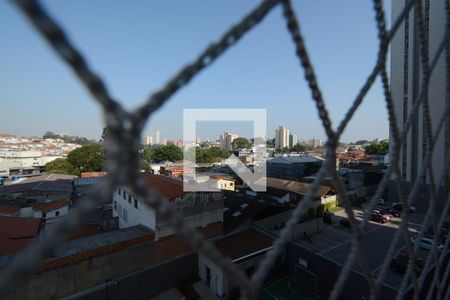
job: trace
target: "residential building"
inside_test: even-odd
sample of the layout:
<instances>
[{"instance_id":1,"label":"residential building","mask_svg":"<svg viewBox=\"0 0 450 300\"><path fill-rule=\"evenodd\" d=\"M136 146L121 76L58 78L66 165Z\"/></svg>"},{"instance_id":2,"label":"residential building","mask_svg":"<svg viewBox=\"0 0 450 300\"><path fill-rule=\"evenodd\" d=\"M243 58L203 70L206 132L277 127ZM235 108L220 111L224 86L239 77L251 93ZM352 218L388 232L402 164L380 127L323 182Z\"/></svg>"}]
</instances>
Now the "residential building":
<instances>
[{"instance_id":1,"label":"residential building","mask_svg":"<svg viewBox=\"0 0 450 300\"><path fill-rule=\"evenodd\" d=\"M266 182L267 190L266 194L281 204L292 204L297 205L306 195L311 185L310 183L267 177ZM336 203L336 195L335 190L328 186L319 186L319 187L314 199L315 201L315 206L331 202L332 202L334 207Z\"/></svg>"},{"instance_id":2,"label":"residential building","mask_svg":"<svg viewBox=\"0 0 450 300\"><path fill-rule=\"evenodd\" d=\"M313 148L322 147L324 144L323 140L316 138L312 138L314 139L311 139L309 143Z\"/></svg>"},{"instance_id":3,"label":"residential building","mask_svg":"<svg viewBox=\"0 0 450 300\"><path fill-rule=\"evenodd\" d=\"M224 132L224 134L220 136L220 142L221 148L231 151L233 150L232 146L232 142L237 138L240 137L236 134L234 134L230 132Z\"/></svg>"},{"instance_id":4,"label":"residential building","mask_svg":"<svg viewBox=\"0 0 450 300\"><path fill-rule=\"evenodd\" d=\"M290 130L283 126L281 126L275 130L275 148L278 149L282 149L286 147L289 147L289 138Z\"/></svg>"},{"instance_id":5,"label":"residential building","mask_svg":"<svg viewBox=\"0 0 450 300\"><path fill-rule=\"evenodd\" d=\"M273 248L273 243L272 239L256 230L252 229L248 229L223 238L214 242L215 246L223 256L231 260L237 268L241 270L249 277L254 273L258 265L264 259L266 252ZM198 264L199 276L216 295L217 299L224 299L228 297L237 286L235 282L229 278L228 274L221 269L217 264L201 254L199 254Z\"/></svg>"},{"instance_id":6,"label":"residential building","mask_svg":"<svg viewBox=\"0 0 450 300\"><path fill-rule=\"evenodd\" d=\"M157 131L156 129L155 136L155 144L158 145L160 144L160 133L159 128Z\"/></svg>"},{"instance_id":7,"label":"residential building","mask_svg":"<svg viewBox=\"0 0 450 300\"><path fill-rule=\"evenodd\" d=\"M166 146L167 144L167 139L165 138L163 138L161 142L161 146L162 145Z\"/></svg>"},{"instance_id":8,"label":"residential building","mask_svg":"<svg viewBox=\"0 0 450 300\"><path fill-rule=\"evenodd\" d=\"M391 64L390 68L391 90L398 128L402 130L406 124L415 102L418 98L421 87L421 58L420 35L417 26L417 13L416 9L411 9L394 36L391 45ZM400 162L401 176L408 185L412 186L419 175L420 170L425 159L428 142L425 136L426 126L422 104L412 120L411 126L403 143L399 158ZM437 61L437 63L429 82L426 96L428 100L432 127L434 131L437 127L441 116L449 102L448 85L446 88L446 79L448 84L445 49ZM428 55L431 62L443 38L447 27L446 22L446 1L424 1L429 4L424 5L425 30L428 40ZM440 178L441 174L447 173L445 183L449 182L450 169L446 169L445 161L449 158L450 140L450 120L447 116L446 123L437 138L433 153L432 162L435 179ZM392 19L396 19L405 6L405 1L392 1ZM424 201L420 201L426 209L428 204L429 194L425 192L421 194ZM419 179L424 186L422 190L426 189L429 182L428 176ZM391 183L391 197L396 197L395 184ZM393 137L391 133L391 146Z\"/></svg>"},{"instance_id":9,"label":"residential building","mask_svg":"<svg viewBox=\"0 0 450 300\"><path fill-rule=\"evenodd\" d=\"M222 190L235 191L235 184L236 180L230 177L225 174L218 173L200 172L196 174L196 179L197 183L203 184L210 188L218 189Z\"/></svg>"},{"instance_id":10,"label":"residential building","mask_svg":"<svg viewBox=\"0 0 450 300\"><path fill-rule=\"evenodd\" d=\"M182 146L183 148L183 141L181 140L175 140L168 142L168 144L173 145L174 145L181 148Z\"/></svg>"},{"instance_id":11,"label":"residential building","mask_svg":"<svg viewBox=\"0 0 450 300\"><path fill-rule=\"evenodd\" d=\"M293 148L298 142L298 136L295 134L291 133L289 136L289 148Z\"/></svg>"},{"instance_id":12,"label":"residential building","mask_svg":"<svg viewBox=\"0 0 450 300\"><path fill-rule=\"evenodd\" d=\"M148 145L153 145L153 136L149 135L147 135L145 140L145 144Z\"/></svg>"},{"instance_id":13,"label":"residential building","mask_svg":"<svg viewBox=\"0 0 450 300\"><path fill-rule=\"evenodd\" d=\"M183 181L168 177L150 174L141 174L149 185L163 195L172 205L177 210L183 214L185 222L194 227L207 227L214 224L223 222L223 194L220 192L183 192ZM169 236L175 233L171 227L157 213L154 209L144 204L140 197L136 196L126 187L118 187L113 194L113 216L119 218L119 228L125 228L138 225L143 225L155 232L155 237L157 240L163 237Z\"/></svg>"},{"instance_id":14,"label":"residential building","mask_svg":"<svg viewBox=\"0 0 450 300\"><path fill-rule=\"evenodd\" d=\"M324 159L318 157L310 156L280 156L275 158L267 160L267 176L270 177L283 179L298 180L304 177L313 175L318 172L321 166Z\"/></svg>"},{"instance_id":15,"label":"residential building","mask_svg":"<svg viewBox=\"0 0 450 300\"><path fill-rule=\"evenodd\" d=\"M59 218L68 214L69 212L69 202L66 200L58 200L56 201L40 202L33 205L32 207L34 214L34 218L41 218L47 223L51 223L55 221Z\"/></svg>"}]
</instances>

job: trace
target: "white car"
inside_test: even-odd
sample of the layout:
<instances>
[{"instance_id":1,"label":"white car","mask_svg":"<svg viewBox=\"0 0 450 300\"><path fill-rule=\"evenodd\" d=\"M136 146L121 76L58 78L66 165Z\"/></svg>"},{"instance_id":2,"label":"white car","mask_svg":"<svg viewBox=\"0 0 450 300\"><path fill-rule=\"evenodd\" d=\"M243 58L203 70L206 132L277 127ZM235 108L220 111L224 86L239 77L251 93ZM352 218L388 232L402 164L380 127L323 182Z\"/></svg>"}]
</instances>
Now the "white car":
<instances>
[{"instance_id":1,"label":"white car","mask_svg":"<svg viewBox=\"0 0 450 300\"><path fill-rule=\"evenodd\" d=\"M418 242L418 247L423 249L432 250L434 245L434 243L432 239L424 237L420 240L419 241L417 237L411 237L411 239L410 239L413 244L417 244ZM442 245L436 244L438 252L442 252L444 248L444 246Z\"/></svg>"}]
</instances>

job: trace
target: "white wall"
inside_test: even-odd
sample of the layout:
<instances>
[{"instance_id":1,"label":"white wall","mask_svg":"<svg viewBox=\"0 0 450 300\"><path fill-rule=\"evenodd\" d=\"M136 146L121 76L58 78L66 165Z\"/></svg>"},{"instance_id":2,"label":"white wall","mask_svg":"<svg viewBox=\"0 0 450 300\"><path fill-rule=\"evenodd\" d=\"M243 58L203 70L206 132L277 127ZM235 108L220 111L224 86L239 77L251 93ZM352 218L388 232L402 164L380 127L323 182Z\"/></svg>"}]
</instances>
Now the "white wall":
<instances>
[{"instance_id":1,"label":"white wall","mask_svg":"<svg viewBox=\"0 0 450 300\"><path fill-rule=\"evenodd\" d=\"M199 255L199 277L206 283L207 280L206 267L210 268L211 279L209 288L214 292L219 299L225 298L228 294L228 289L229 285L228 282L228 278L218 266L202 255Z\"/></svg>"},{"instance_id":2,"label":"white wall","mask_svg":"<svg viewBox=\"0 0 450 300\"><path fill-rule=\"evenodd\" d=\"M130 204L128 200L129 189L121 187L121 195L119 195L119 188L116 189L113 194L113 217L119 217L119 228L125 228L141 224L155 231L156 231L156 219L154 210L149 207L145 205L140 201L138 201L137 208L133 205L136 198L132 195ZM123 210L125 210L127 216L125 221ZM126 199L123 198L124 192L126 192ZM116 208L114 202L118 203ZM119 209L122 211L119 213Z\"/></svg>"},{"instance_id":3,"label":"white wall","mask_svg":"<svg viewBox=\"0 0 450 300\"><path fill-rule=\"evenodd\" d=\"M45 217L46 221L48 221L52 219L59 218L68 214L68 205L65 205L65 206L49 211L45 213ZM43 212L39 210L34 210L33 218L42 218L43 216ZM59 213L58 215L56 214Z\"/></svg>"}]
</instances>

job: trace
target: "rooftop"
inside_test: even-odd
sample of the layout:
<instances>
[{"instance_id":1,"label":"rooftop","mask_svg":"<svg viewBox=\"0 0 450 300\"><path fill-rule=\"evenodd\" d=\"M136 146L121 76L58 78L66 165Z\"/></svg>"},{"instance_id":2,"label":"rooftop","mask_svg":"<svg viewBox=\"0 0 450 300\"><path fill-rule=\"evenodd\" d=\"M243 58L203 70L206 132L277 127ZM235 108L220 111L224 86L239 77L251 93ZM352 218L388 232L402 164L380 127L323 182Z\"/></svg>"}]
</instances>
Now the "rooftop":
<instances>
[{"instance_id":1,"label":"rooftop","mask_svg":"<svg viewBox=\"0 0 450 300\"><path fill-rule=\"evenodd\" d=\"M244 258L251 255L256 255L256 254L271 248L273 243L272 239L254 229L247 229L237 233L223 238L219 240L214 243L217 248L225 257L229 258L235 262Z\"/></svg>"},{"instance_id":2,"label":"rooftop","mask_svg":"<svg viewBox=\"0 0 450 300\"><path fill-rule=\"evenodd\" d=\"M183 182L179 180L164 176L156 175L145 173L143 175L148 184L168 199L171 200L180 196L184 194L183 187Z\"/></svg>"},{"instance_id":3,"label":"rooftop","mask_svg":"<svg viewBox=\"0 0 450 300\"><path fill-rule=\"evenodd\" d=\"M39 210L43 212L47 212L55 210L65 206L68 205L68 201L66 200L56 200L58 201L47 202L43 202L37 203L33 205L33 210Z\"/></svg>"},{"instance_id":4,"label":"rooftop","mask_svg":"<svg viewBox=\"0 0 450 300\"><path fill-rule=\"evenodd\" d=\"M15 253L22 250L32 243L40 230L41 218L6 217L0 216L0 256L7 256Z\"/></svg>"},{"instance_id":5,"label":"rooftop","mask_svg":"<svg viewBox=\"0 0 450 300\"><path fill-rule=\"evenodd\" d=\"M298 181L287 180L269 177L267 177L266 183L267 187L294 193L302 195L305 195L312 184ZM316 196L321 197L326 195L330 191L330 187L321 185L318 189Z\"/></svg>"},{"instance_id":6,"label":"rooftop","mask_svg":"<svg viewBox=\"0 0 450 300\"><path fill-rule=\"evenodd\" d=\"M258 199L242 194L234 193L230 193L226 192L224 200L224 210L223 214L224 222L224 233L226 234L234 230L248 221L252 220L254 216L260 212L265 207L270 206L264 201L259 201Z\"/></svg>"},{"instance_id":7,"label":"rooftop","mask_svg":"<svg viewBox=\"0 0 450 300\"><path fill-rule=\"evenodd\" d=\"M0 205L0 212L3 213L15 213L19 211L20 209L21 208L17 206L5 205Z\"/></svg>"},{"instance_id":8,"label":"rooftop","mask_svg":"<svg viewBox=\"0 0 450 300\"><path fill-rule=\"evenodd\" d=\"M23 178L18 182L3 186L0 187L0 195L4 195L17 193L21 193L29 191L57 192L66 193L70 193L72 189L72 184L73 180L77 176L58 174L42 174L42 175L24 178Z\"/></svg>"},{"instance_id":9,"label":"rooftop","mask_svg":"<svg viewBox=\"0 0 450 300\"><path fill-rule=\"evenodd\" d=\"M120 243L137 238L152 235L153 231L141 225L106 232L81 238L77 239L70 240L65 242L60 246L54 249L53 254L54 258L59 258L73 255L92 250L109 246Z\"/></svg>"},{"instance_id":10,"label":"rooftop","mask_svg":"<svg viewBox=\"0 0 450 300\"><path fill-rule=\"evenodd\" d=\"M269 164L273 163L280 164L284 164L303 163L316 163L324 161L322 160L324 159L312 156L280 156L273 159L268 160L267 163Z\"/></svg>"}]
</instances>

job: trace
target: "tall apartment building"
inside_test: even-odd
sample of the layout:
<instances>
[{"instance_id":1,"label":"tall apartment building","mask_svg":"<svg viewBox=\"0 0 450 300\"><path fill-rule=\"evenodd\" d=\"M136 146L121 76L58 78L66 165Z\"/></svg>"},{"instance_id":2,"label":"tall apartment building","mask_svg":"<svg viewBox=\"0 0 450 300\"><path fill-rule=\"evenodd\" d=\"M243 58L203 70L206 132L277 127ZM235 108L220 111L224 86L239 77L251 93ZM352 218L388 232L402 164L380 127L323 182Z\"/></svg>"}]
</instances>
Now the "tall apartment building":
<instances>
[{"instance_id":1,"label":"tall apartment building","mask_svg":"<svg viewBox=\"0 0 450 300\"><path fill-rule=\"evenodd\" d=\"M239 137L237 134L234 134L230 132L224 132L224 134L220 136L220 142L221 148L231 151L232 149L232 143L235 139Z\"/></svg>"},{"instance_id":2,"label":"tall apartment building","mask_svg":"<svg viewBox=\"0 0 450 300\"><path fill-rule=\"evenodd\" d=\"M275 148L278 149L282 149L286 147L289 147L289 138L290 130L283 126L278 127L280 128L275 129Z\"/></svg>"},{"instance_id":3,"label":"tall apartment building","mask_svg":"<svg viewBox=\"0 0 450 300\"><path fill-rule=\"evenodd\" d=\"M155 144L158 145L159 145L161 141L160 140L160 131L158 130L156 130L155 135Z\"/></svg>"},{"instance_id":4,"label":"tall apartment building","mask_svg":"<svg viewBox=\"0 0 450 300\"><path fill-rule=\"evenodd\" d=\"M146 137L145 144L148 145L152 145L153 143L153 137L151 135L147 135Z\"/></svg>"},{"instance_id":5,"label":"tall apartment building","mask_svg":"<svg viewBox=\"0 0 450 300\"><path fill-rule=\"evenodd\" d=\"M413 7L391 42L391 63L390 72L392 93L398 128L402 130L411 112L420 92L421 72L420 46L419 31L417 27L417 15ZM400 153L400 161L401 175L409 187L414 183L425 160L427 141L424 135L425 127L423 107L421 105L418 112L414 117L406 139L403 143ZM449 87L445 85L449 75L446 71L446 55L445 51L441 54L430 80L427 96L429 104L433 130L435 130L449 100ZM428 57L432 60L444 36L446 25L446 1L438 1L420 0L423 2L425 31L428 35ZM449 176L449 171L445 169L445 160L449 158L450 123L448 117L446 123L438 138L434 149L432 161L435 178L439 178L443 172L447 172L447 183ZM407 1L392 1L392 20L396 19L404 7ZM429 178L421 178L421 183L429 183ZM428 193L422 193L425 199L429 198ZM391 196L396 197L391 188L390 190ZM425 205L428 201L418 201ZM392 145L392 133L390 139ZM425 184L422 190L426 188Z\"/></svg>"},{"instance_id":6,"label":"tall apartment building","mask_svg":"<svg viewBox=\"0 0 450 300\"><path fill-rule=\"evenodd\" d=\"M289 136L289 148L293 148L298 142L298 136L295 134L291 133Z\"/></svg>"}]
</instances>

